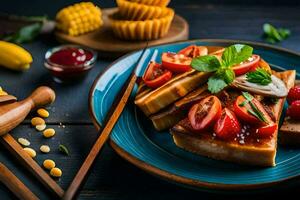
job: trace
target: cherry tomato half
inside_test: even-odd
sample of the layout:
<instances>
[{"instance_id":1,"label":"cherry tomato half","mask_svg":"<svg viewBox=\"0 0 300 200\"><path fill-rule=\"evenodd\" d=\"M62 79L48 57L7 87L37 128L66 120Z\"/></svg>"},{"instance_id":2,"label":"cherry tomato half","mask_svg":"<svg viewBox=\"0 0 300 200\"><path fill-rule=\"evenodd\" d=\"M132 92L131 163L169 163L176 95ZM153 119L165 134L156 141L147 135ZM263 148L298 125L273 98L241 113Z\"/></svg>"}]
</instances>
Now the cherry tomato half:
<instances>
[{"instance_id":1,"label":"cherry tomato half","mask_svg":"<svg viewBox=\"0 0 300 200\"><path fill-rule=\"evenodd\" d=\"M266 120L266 123L263 122L259 119L251 114L249 111L252 111L253 113L253 110L249 102L248 103L243 95L240 95L236 100L234 104L234 112L237 116L238 118L247 123L259 125L266 125L272 123L272 120L268 113L266 111L261 103L253 97L252 101L251 101L255 106L262 114Z\"/></svg>"},{"instance_id":2,"label":"cherry tomato half","mask_svg":"<svg viewBox=\"0 0 300 200\"><path fill-rule=\"evenodd\" d=\"M222 111L220 118L217 121L214 127L214 130L218 138L226 140L235 138L240 132L241 131L241 127L239 122L234 113L228 109L226 108L225 107Z\"/></svg>"},{"instance_id":3,"label":"cherry tomato half","mask_svg":"<svg viewBox=\"0 0 300 200\"><path fill-rule=\"evenodd\" d=\"M260 56L258 55L251 55L253 56L249 58L249 59L245 61L241 64L236 65L232 67L233 71L234 71L236 76L239 76L244 74L248 72L248 71L255 70L258 65L260 60Z\"/></svg>"},{"instance_id":4,"label":"cherry tomato half","mask_svg":"<svg viewBox=\"0 0 300 200\"><path fill-rule=\"evenodd\" d=\"M194 58L199 56L203 56L208 54L208 50L207 47L203 46L201 46L191 45L179 51L178 54L181 54L186 56L187 57Z\"/></svg>"},{"instance_id":5,"label":"cherry tomato half","mask_svg":"<svg viewBox=\"0 0 300 200\"><path fill-rule=\"evenodd\" d=\"M192 69L190 65L192 60L193 59L182 54L178 54L169 52L167 53L163 53L162 56L162 65L164 68L176 73L181 73L189 71Z\"/></svg>"},{"instance_id":6,"label":"cherry tomato half","mask_svg":"<svg viewBox=\"0 0 300 200\"><path fill-rule=\"evenodd\" d=\"M277 129L277 124L273 123L271 124L270 124L266 126L261 127L257 129L257 133L258 137L263 138L271 137L275 132Z\"/></svg>"},{"instance_id":7,"label":"cherry tomato half","mask_svg":"<svg viewBox=\"0 0 300 200\"><path fill-rule=\"evenodd\" d=\"M154 62L150 62L146 71L143 77L143 80L144 82L148 87L155 88L159 87L169 81L172 77L172 72L168 70L162 68L161 64L156 63Z\"/></svg>"},{"instance_id":8,"label":"cherry tomato half","mask_svg":"<svg viewBox=\"0 0 300 200\"><path fill-rule=\"evenodd\" d=\"M219 118L222 109L220 100L215 96L210 96L205 98L198 103L196 104L189 110L188 117L192 127L195 131L199 131L204 130L213 125L215 121Z\"/></svg>"}]
</instances>

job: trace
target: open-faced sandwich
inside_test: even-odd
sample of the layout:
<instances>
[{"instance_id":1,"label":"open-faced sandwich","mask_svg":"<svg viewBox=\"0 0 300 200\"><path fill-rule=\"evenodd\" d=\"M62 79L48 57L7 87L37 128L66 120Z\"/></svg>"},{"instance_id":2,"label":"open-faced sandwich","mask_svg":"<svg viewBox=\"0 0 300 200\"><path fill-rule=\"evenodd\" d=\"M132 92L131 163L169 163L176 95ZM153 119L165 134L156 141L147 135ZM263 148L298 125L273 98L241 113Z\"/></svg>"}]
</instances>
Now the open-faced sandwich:
<instances>
[{"instance_id":1,"label":"open-faced sandwich","mask_svg":"<svg viewBox=\"0 0 300 200\"><path fill-rule=\"evenodd\" d=\"M221 47L200 46L192 45L176 53L166 52L162 54L162 65L151 61L144 75L134 103L152 120L154 127L158 130L169 129L177 146L188 151L216 159L258 166L275 166L275 161L277 142L278 124L285 100L290 88L295 84L295 70L277 72L273 71L268 64L258 55L252 54L253 48L247 45L236 44L225 48Z\"/></svg>"}]
</instances>

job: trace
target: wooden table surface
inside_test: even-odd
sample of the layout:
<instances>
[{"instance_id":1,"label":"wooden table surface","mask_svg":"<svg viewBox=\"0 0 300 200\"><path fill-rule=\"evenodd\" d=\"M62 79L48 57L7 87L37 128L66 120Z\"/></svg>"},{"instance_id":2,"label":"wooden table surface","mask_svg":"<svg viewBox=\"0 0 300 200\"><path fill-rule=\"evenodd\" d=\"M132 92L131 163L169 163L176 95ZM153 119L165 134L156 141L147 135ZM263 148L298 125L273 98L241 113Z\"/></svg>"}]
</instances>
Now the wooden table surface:
<instances>
[{"instance_id":1,"label":"wooden table surface","mask_svg":"<svg viewBox=\"0 0 300 200\"><path fill-rule=\"evenodd\" d=\"M46 51L51 47L58 45L53 36L42 36L32 43L23 45L33 54L34 61L30 70L24 73L17 73L0 68L0 85L10 93L15 95L22 99L38 86L43 85L48 85L56 91L57 99L55 103L49 107L50 117L46 120L50 127L56 128L57 133L54 138L46 140L40 134L30 127L28 120L11 132L15 138L22 137L28 138L31 142L33 147L38 150L40 145L46 143L52 147L53 152L49 154L38 154L36 160L40 164L47 158L52 158L63 171L63 176L58 182L63 189L67 188L97 136L97 132L93 126L88 113L88 94L95 77L112 62L108 60L98 60L95 67L83 81L68 85L64 85L55 83L43 65L43 58ZM218 4L214 1L210 4L194 0L184 1L174 0L171 5L177 13L186 18L190 25L190 38L209 38L238 39L256 41L261 41L262 23L269 22L275 25L290 28L293 35L287 40L278 45L300 52L300 4L289 2L289 5L281 6L277 4L262 5L251 3L236 4L237 1L231 0L229 4ZM85 186L79 195L79 199L159 199L169 199L208 198L223 199L225 195L215 195L183 188L163 181L144 172L120 158L110 147L106 146L100 157L98 158ZM42 199L52 199L48 191L41 186L32 175L27 172L4 148L0 147L0 161L10 168L34 193ZM47 12L52 17L59 7L71 2L65 0L60 6L55 4L52 8L36 9L43 1L34 1L33 9L29 10L29 1L18 9L12 6L14 0L0 7L0 12L11 12L15 14L36 15ZM60 143L66 145L71 152L69 158L62 155L55 149ZM0 183L0 199L10 199L14 196ZM110 0L99 1L100 6L107 7L113 5ZM255 197L261 199L271 196L274 192L261 194ZM231 196L232 199L239 199L239 196ZM288 193L294 191L289 189ZM64 129L60 124L65 125Z\"/></svg>"}]
</instances>

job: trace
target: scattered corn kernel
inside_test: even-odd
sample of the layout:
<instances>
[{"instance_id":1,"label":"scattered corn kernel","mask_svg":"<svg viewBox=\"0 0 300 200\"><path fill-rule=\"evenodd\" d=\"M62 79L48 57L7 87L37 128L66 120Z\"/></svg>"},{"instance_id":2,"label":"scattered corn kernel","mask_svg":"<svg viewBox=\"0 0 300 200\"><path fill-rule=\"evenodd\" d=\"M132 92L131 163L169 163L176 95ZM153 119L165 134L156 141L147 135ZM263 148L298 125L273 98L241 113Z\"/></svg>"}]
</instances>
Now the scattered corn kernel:
<instances>
[{"instance_id":1,"label":"scattered corn kernel","mask_svg":"<svg viewBox=\"0 0 300 200\"><path fill-rule=\"evenodd\" d=\"M45 123L44 119L43 119L39 117L35 117L31 119L31 124L34 126L45 124Z\"/></svg>"},{"instance_id":2,"label":"scattered corn kernel","mask_svg":"<svg viewBox=\"0 0 300 200\"><path fill-rule=\"evenodd\" d=\"M62 171L60 169L55 167L56 168L52 168L50 172L50 175L54 177L61 177L62 173Z\"/></svg>"},{"instance_id":3,"label":"scattered corn kernel","mask_svg":"<svg viewBox=\"0 0 300 200\"><path fill-rule=\"evenodd\" d=\"M40 124L42 125L37 125L35 126L36 130L41 131L45 130L46 126L46 124Z\"/></svg>"},{"instance_id":4,"label":"scattered corn kernel","mask_svg":"<svg viewBox=\"0 0 300 200\"><path fill-rule=\"evenodd\" d=\"M49 153L50 151L50 147L47 145L41 145L40 150L41 152L45 153Z\"/></svg>"},{"instance_id":5,"label":"scattered corn kernel","mask_svg":"<svg viewBox=\"0 0 300 200\"><path fill-rule=\"evenodd\" d=\"M23 148L24 151L28 153L29 156L33 158L36 157L36 153L34 149L26 147L27 148Z\"/></svg>"},{"instance_id":6,"label":"scattered corn kernel","mask_svg":"<svg viewBox=\"0 0 300 200\"><path fill-rule=\"evenodd\" d=\"M49 117L49 113L46 109L40 108L42 109L38 109L37 112L39 116L45 118Z\"/></svg>"},{"instance_id":7,"label":"scattered corn kernel","mask_svg":"<svg viewBox=\"0 0 300 200\"><path fill-rule=\"evenodd\" d=\"M49 138L54 136L55 134L55 130L53 128L49 128L43 131L43 133L44 137Z\"/></svg>"},{"instance_id":8,"label":"scattered corn kernel","mask_svg":"<svg viewBox=\"0 0 300 200\"><path fill-rule=\"evenodd\" d=\"M30 143L27 139L23 138L18 138L18 142L22 145L25 146L29 146L30 144Z\"/></svg>"},{"instance_id":9,"label":"scattered corn kernel","mask_svg":"<svg viewBox=\"0 0 300 200\"><path fill-rule=\"evenodd\" d=\"M56 165L54 161L50 159L46 159L43 163L44 168L45 168L49 170L53 169L55 166Z\"/></svg>"}]
</instances>

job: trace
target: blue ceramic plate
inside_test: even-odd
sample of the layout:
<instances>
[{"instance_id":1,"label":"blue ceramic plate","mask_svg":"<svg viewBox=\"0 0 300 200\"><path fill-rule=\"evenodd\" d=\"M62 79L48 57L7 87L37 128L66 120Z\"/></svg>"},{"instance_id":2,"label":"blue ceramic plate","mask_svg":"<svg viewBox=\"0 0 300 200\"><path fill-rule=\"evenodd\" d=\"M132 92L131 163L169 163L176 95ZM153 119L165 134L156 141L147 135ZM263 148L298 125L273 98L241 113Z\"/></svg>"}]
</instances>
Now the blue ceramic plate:
<instances>
[{"instance_id":1,"label":"blue ceramic plate","mask_svg":"<svg viewBox=\"0 0 300 200\"><path fill-rule=\"evenodd\" d=\"M267 187L300 177L300 149L292 149L279 146L276 161L276 167L263 168L243 166L239 165L211 159L190 153L176 147L168 131L162 132L157 132L153 127L151 122L134 106L133 102L134 96L132 97L114 128L112 133L110 142L112 146L121 156L135 165L153 174L173 182L189 186L196 188L220 190L249 189ZM142 51L138 51L125 56L116 61L102 74L96 79L90 93L90 109L92 117L96 126L100 126L117 93L127 79L135 65ZM162 52L171 51L175 52L191 44L217 46L226 46L236 43L242 43L251 45L255 49L255 53L260 55L277 70L294 69L300 66L300 55L291 51L262 44L242 41L222 40L194 40L152 47L150 50L158 49L160 53Z\"/></svg>"}]
</instances>

